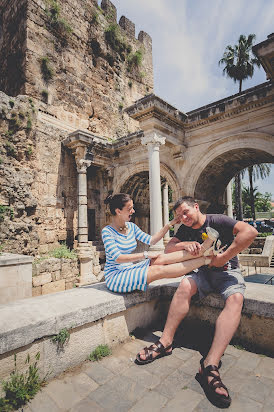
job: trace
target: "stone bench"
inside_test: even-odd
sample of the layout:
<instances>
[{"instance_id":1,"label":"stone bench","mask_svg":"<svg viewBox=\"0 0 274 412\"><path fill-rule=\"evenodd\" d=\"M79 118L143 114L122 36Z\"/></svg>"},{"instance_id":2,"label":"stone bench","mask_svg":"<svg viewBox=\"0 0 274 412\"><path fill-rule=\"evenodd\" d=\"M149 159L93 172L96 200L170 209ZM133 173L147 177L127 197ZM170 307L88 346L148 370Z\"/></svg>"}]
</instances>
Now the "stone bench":
<instances>
[{"instance_id":1,"label":"stone bench","mask_svg":"<svg viewBox=\"0 0 274 412\"><path fill-rule=\"evenodd\" d=\"M25 360L28 353L33 358L36 353L40 352L40 368L42 375L50 372L52 377L71 367L75 366L86 360L89 354L100 344L106 344L112 346L128 338L130 332L139 327L146 327L161 317L166 317L169 303L179 284L178 280L162 280L150 285L146 292L136 292L128 294L116 294L109 291L103 283L13 302L0 306L0 379L7 378L12 370L14 354L17 354L17 366L20 371L26 369ZM273 334L274 326L274 287L268 285L248 284L241 323L236 334L244 340L250 340L255 344L263 349L274 352ZM217 316L223 306L223 302L219 296L212 294L200 303L192 303L188 318L208 321L214 325ZM58 334L63 327L70 330L70 340L62 350L51 340L52 336Z\"/></svg>"}]
</instances>

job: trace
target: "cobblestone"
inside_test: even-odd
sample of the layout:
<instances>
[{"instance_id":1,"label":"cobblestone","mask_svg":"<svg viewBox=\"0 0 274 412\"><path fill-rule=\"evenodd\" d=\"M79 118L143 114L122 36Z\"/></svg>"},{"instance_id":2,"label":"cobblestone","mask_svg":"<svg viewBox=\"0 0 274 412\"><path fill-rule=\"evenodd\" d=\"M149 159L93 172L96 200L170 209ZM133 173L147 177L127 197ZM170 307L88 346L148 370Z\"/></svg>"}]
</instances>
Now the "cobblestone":
<instances>
[{"instance_id":1,"label":"cobblestone","mask_svg":"<svg viewBox=\"0 0 274 412\"><path fill-rule=\"evenodd\" d=\"M136 339L121 345L113 351L111 356L95 363L87 362L73 371L67 372L48 383L29 405L24 408L24 412L117 412L141 412L150 411L175 412L179 411L196 412L215 412L222 411L210 403L199 384L194 378L199 368L200 353L188 348L175 348L172 355L157 360L147 365L136 365L133 361L137 352L151 342ZM274 403L272 395L274 386L274 359L242 350L229 346L225 354L222 358L222 366L220 371L224 384L228 387L232 401L229 412L274 412Z\"/></svg>"}]
</instances>

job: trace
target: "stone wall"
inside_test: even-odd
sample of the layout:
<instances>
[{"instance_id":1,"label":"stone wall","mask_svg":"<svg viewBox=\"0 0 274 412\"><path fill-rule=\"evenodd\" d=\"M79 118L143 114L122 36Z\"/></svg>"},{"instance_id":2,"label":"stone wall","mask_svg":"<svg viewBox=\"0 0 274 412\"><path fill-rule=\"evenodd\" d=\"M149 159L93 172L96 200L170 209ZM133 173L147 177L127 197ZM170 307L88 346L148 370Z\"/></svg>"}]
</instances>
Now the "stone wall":
<instances>
[{"instance_id":1,"label":"stone wall","mask_svg":"<svg viewBox=\"0 0 274 412\"><path fill-rule=\"evenodd\" d=\"M27 0L18 0L14 1L6 0L2 0L0 6L0 65L1 69L0 84L0 90L12 96L24 93L25 74L26 52L26 37L27 33L26 29L27 23Z\"/></svg>"},{"instance_id":2,"label":"stone wall","mask_svg":"<svg viewBox=\"0 0 274 412\"><path fill-rule=\"evenodd\" d=\"M35 168L36 144L36 136L35 129L37 114L36 109L31 99L26 96L19 96L16 98L11 98L0 91L0 206L0 242L5 250L15 253L33 254L37 251L39 242L38 232L39 216L37 215L38 197L33 190L37 175Z\"/></svg>"},{"instance_id":3,"label":"stone wall","mask_svg":"<svg viewBox=\"0 0 274 412\"><path fill-rule=\"evenodd\" d=\"M74 158L70 151L62 146L62 141L75 129L86 129L111 140L118 138L136 130L138 123L123 112L123 108L139 98L153 91L152 48L151 37L142 31L135 38L135 24L123 16L117 25L117 11L109 0L103 0L100 7L95 0L82 0L80 5L76 0L59 1L60 10L56 14L57 18L53 20L54 4L51 0L4 0L0 6L0 63L1 67L0 96L0 179L1 186L0 206L6 213L0 213L0 240L5 251L19 252L24 254L41 255L46 254L64 241L71 247L77 237L77 174ZM88 209L94 210L95 233L97 237L108 219L103 201L111 187L111 177L104 168L90 168L88 172Z\"/></svg>"},{"instance_id":4,"label":"stone wall","mask_svg":"<svg viewBox=\"0 0 274 412\"><path fill-rule=\"evenodd\" d=\"M1 88L4 92L13 94L24 93L45 102L46 111L77 128L87 128L93 132L113 138L123 136L136 129L136 123L125 114L122 109L134 101L153 90L152 51L151 38L145 32L140 32L136 40L135 35L135 25L123 15L118 25L116 9L109 0L103 0L100 8L95 0L82 0L80 5L76 0L59 1L60 11L54 14L53 0L48 0L10 0L1 11L3 26L1 60L4 66L8 68L8 58L14 51L15 46L19 46L19 38L23 43L16 49L21 51L22 57L13 74L17 79L19 71L23 80L11 87L11 80L8 69L4 74ZM21 35L11 32L11 25L18 20L20 15L22 23ZM142 54L141 62L138 66L138 51ZM23 6L27 12L22 13ZM23 58L24 64L20 63Z\"/></svg>"},{"instance_id":5,"label":"stone wall","mask_svg":"<svg viewBox=\"0 0 274 412\"><path fill-rule=\"evenodd\" d=\"M54 257L41 260L33 261L32 296L36 296L43 295L51 293L60 292L75 287L78 281L79 275L78 259L52 258Z\"/></svg>"}]
</instances>

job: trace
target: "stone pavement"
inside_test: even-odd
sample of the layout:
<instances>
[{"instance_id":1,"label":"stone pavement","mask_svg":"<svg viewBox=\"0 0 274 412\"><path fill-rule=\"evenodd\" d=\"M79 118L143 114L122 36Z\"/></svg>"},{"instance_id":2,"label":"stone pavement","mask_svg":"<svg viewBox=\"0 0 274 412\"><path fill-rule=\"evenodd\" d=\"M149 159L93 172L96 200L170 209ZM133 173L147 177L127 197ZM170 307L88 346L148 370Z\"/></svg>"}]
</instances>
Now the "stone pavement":
<instances>
[{"instance_id":1,"label":"stone pavement","mask_svg":"<svg viewBox=\"0 0 274 412\"><path fill-rule=\"evenodd\" d=\"M98 362L86 362L73 370L64 373L59 377L49 382L28 406L24 408L24 412L127 412L152 412L156 411L169 412L199 412L222 411L209 403L195 377L201 356L199 352L185 347L175 347L172 355L159 359L151 364L139 366L134 363L136 353L150 342L156 340L161 332L154 332L141 339L136 339L123 343L113 350L112 355ZM233 400L229 412L274 412L274 359L242 350L230 345L222 359L221 375L225 384L229 389Z\"/></svg>"}]
</instances>

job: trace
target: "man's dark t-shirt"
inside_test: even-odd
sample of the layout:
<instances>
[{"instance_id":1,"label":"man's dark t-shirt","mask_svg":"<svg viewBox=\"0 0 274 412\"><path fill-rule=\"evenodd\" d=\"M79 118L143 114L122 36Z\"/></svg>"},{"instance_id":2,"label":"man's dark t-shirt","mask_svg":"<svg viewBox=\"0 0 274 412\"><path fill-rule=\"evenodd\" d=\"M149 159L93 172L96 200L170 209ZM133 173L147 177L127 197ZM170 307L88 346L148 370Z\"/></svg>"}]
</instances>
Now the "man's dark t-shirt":
<instances>
[{"instance_id":1,"label":"man's dark t-shirt","mask_svg":"<svg viewBox=\"0 0 274 412\"><path fill-rule=\"evenodd\" d=\"M219 232L219 238L221 241L221 247L225 245L230 246L234 239L233 233L233 229L237 221L225 215L219 214L207 214L205 222L199 229L194 229L186 226L182 224L175 235L180 241L195 241L199 243L203 243L202 234L206 232L206 227L211 227ZM236 255L229 261L232 269L238 268L238 259Z\"/></svg>"}]
</instances>

